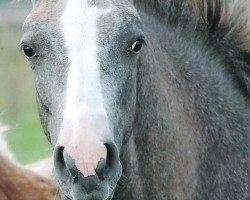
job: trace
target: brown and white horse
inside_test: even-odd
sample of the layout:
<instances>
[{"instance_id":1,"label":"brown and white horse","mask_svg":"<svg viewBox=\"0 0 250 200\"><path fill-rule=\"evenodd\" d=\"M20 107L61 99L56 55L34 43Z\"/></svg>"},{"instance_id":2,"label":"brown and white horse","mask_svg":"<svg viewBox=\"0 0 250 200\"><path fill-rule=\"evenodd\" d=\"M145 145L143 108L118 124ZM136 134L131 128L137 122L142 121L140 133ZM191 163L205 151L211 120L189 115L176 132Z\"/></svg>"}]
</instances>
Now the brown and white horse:
<instances>
[{"instance_id":1,"label":"brown and white horse","mask_svg":"<svg viewBox=\"0 0 250 200\"><path fill-rule=\"evenodd\" d=\"M59 200L58 191L54 181L50 174L52 172L50 168L51 164L46 160L40 162L29 166L22 166L15 161L14 162L13 156L6 143L4 137L4 126L0 125L0 185L0 199L3 200ZM43 169L38 171L38 167Z\"/></svg>"},{"instance_id":2,"label":"brown and white horse","mask_svg":"<svg viewBox=\"0 0 250 200\"><path fill-rule=\"evenodd\" d=\"M250 51L249 0L63 0L33 0L33 8L24 24L21 45L33 71L41 120L46 134L54 149L53 158L56 178L62 199L81 200L104 200L113 198L119 200L246 200L250 199L249 188L249 176L250 86Z\"/></svg>"}]
</instances>

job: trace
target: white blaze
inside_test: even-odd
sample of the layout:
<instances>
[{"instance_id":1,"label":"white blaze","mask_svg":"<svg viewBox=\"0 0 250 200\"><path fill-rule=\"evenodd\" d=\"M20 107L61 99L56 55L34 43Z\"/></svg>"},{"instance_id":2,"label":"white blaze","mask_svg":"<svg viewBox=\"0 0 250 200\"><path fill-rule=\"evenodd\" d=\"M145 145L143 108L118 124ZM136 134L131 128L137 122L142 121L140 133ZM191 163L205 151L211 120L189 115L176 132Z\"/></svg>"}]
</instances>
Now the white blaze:
<instances>
[{"instance_id":1,"label":"white blaze","mask_svg":"<svg viewBox=\"0 0 250 200\"><path fill-rule=\"evenodd\" d=\"M94 175L97 164L101 158L106 158L106 149L103 143L103 139L108 132L107 114L104 105L102 90L100 79L99 64L97 55L98 53L97 37L98 33L97 22L100 17L109 12L107 10L103 10L88 4L88 0L69 0L67 3L66 8L62 17L63 31L66 47L68 54L69 62L66 97L66 107L65 107L63 124L59 138L59 145L64 146L64 149L75 161L77 168L86 176Z\"/></svg>"}]
</instances>

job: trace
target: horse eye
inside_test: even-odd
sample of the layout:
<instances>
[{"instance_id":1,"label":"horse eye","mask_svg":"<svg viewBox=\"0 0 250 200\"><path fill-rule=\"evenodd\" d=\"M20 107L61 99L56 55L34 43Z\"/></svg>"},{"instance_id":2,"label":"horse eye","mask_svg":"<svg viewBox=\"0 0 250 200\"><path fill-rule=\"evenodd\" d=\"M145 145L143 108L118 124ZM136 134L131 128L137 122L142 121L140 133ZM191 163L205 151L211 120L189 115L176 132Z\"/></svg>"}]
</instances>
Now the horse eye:
<instances>
[{"instance_id":1,"label":"horse eye","mask_svg":"<svg viewBox=\"0 0 250 200\"><path fill-rule=\"evenodd\" d=\"M30 47L26 45L25 44L22 48L23 51L27 58L28 59L33 58L31 57L37 56L36 52Z\"/></svg>"},{"instance_id":2,"label":"horse eye","mask_svg":"<svg viewBox=\"0 0 250 200\"><path fill-rule=\"evenodd\" d=\"M142 40L138 40L134 42L131 47L130 51L134 53L139 53L140 49L141 50L144 43L144 41Z\"/></svg>"}]
</instances>

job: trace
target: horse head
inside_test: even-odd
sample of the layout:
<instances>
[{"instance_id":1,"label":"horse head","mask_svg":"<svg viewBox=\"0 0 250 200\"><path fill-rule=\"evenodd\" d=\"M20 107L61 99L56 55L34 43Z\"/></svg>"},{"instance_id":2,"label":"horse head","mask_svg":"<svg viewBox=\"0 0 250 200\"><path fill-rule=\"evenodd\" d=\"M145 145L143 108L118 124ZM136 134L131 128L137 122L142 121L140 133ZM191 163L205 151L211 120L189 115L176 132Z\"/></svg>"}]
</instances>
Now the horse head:
<instances>
[{"instance_id":1,"label":"horse head","mask_svg":"<svg viewBox=\"0 0 250 200\"><path fill-rule=\"evenodd\" d=\"M249 122L250 118L249 97L250 86L249 69L249 35L247 11L249 1L217 0L91 0L33 0L33 7L24 24L21 45L33 71L40 116L44 130L53 147L53 156L56 180L58 182L62 199L81 200L104 200L113 198L134 200L161 199L190 200L188 199L244 200L249 198Z\"/></svg>"},{"instance_id":2,"label":"horse head","mask_svg":"<svg viewBox=\"0 0 250 200\"><path fill-rule=\"evenodd\" d=\"M145 42L139 15L133 7L126 2L100 1L89 1L76 0L72 1L35 1L32 11L27 18L23 28L23 36L21 42L21 47L30 63L33 70L36 87L38 105L44 129L54 148L54 154L55 174L61 189L62 195L72 199L106 199L112 196L117 183L122 173L122 168L119 156L124 136L132 131L131 125L134 120L136 97L136 78L139 53Z\"/></svg>"}]
</instances>

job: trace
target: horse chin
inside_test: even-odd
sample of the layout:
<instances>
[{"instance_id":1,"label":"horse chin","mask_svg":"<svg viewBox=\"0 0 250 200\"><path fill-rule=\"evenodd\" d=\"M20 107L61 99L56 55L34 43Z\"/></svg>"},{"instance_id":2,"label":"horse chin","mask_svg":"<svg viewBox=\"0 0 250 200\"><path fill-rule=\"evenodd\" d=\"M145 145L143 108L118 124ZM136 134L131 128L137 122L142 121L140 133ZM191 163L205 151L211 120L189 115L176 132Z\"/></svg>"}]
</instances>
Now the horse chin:
<instances>
[{"instance_id":1,"label":"horse chin","mask_svg":"<svg viewBox=\"0 0 250 200\"><path fill-rule=\"evenodd\" d=\"M90 195L86 190L81 184L76 183L74 184L73 184L65 190L63 189L61 189L61 196L62 200L111 200L113 197L113 191L111 195L109 191L110 189L110 187L108 183L102 183L102 188L90 193ZM64 187L61 188L65 188L65 185Z\"/></svg>"}]
</instances>

